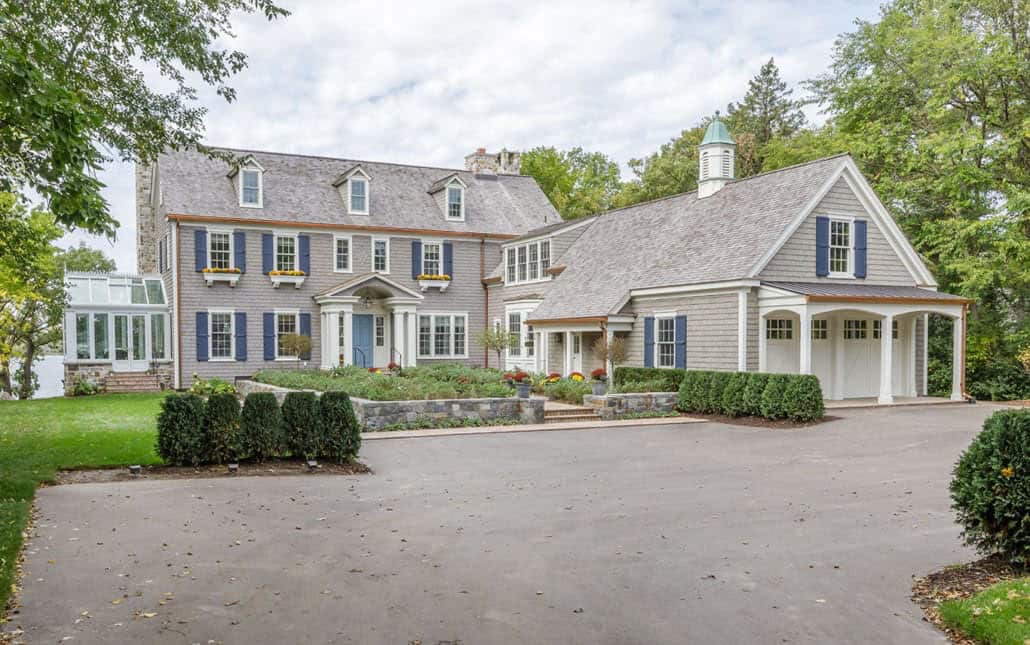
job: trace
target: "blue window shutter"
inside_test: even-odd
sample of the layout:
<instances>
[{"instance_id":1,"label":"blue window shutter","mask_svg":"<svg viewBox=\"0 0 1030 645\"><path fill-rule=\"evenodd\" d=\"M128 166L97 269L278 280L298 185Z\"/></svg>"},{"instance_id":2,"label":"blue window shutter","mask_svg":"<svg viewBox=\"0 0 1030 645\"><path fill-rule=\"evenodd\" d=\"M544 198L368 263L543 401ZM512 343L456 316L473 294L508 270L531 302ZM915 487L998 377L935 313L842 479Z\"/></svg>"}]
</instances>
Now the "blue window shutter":
<instances>
[{"instance_id":1,"label":"blue window shutter","mask_svg":"<svg viewBox=\"0 0 1030 645\"><path fill-rule=\"evenodd\" d=\"M267 275L274 269L274 257L273 253L274 237L272 234L262 234L262 257L263 273Z\"/></svg>"},{"instance_id":2,"label":"blue window shutter","mask_svg":"<svg viewBox=\"0 0 1030 645\"><path fill-rule=\"evenodd\" d=\"M418 276L421 272L422 256L422 243L418 240L414 240L412 243L412 254L411 261L412 279L417 280Z\"/></svg>"},{"instance_id":3,"label":"blue window shutter","mask_svg":"<svg viewBox=\"0 0 1030 645\"><path fill-rule=\"evenodd\" d=\"M675 317L675 367L679 369L686 369L686 316L681 315Z\"/></svg>"},{"instance_id":4,"label":"blue window shutter","mask_svg":"<svg viewBox=\"0 0 1030 645\"><path fill-rule=\"evenodd\" d=\"M235 231L233 234L234 260L235 267L242 273L246 271L246 234L242 231Z\"/></svg>"},{"instance_id":5,"label":"blue window shutter","mask_svg":"<svg viewBox=\"0 0 1030 645\"><path fill-rule=\"evenodd\" d=\"M822 216L817 216L816 221L816 275L824 277L829 275L829 227L830 221L828 217Z\"/></svg>"},{"instance_id":6,"label":"blue window shutter","mask_svg":"<svg viewBox=\"0 0 1030 645\"><path fill-rule=\"evenodd\" d=\"M646 317L644 320L644 367L654 367L654 327L655 319L652 317Z\"/></svg>"},{"instance_id":7,"label":"blue window shutter","mask_svg":"<svg viewBox=\"0 0 1030 645\"><path fill-rule=\"evenodd\" d=\"M299 318L299 334L311 338L312 334L311 323L311 313L300 313ZM311 355L310 351L299 357L304 360L310 360Z\"/></svg>"},{"instance_id":8,"label":"blue window shutter","mask_svg":"<svg viewBox=\"0 0 1030 645\"><path fill-rule=\"evenodd\" d=\"M310 275L310 237L307 235L298 235L299 259L300 270L306 275Z\"/></svg>"},{"instance_id":9,"label":"blue window shutter","mask_svg":"<svg viewBox=\"0 0 1030 645\"><path fill-rule=\"evenodd\" d=\"M450 242L443 242L443 273L453 278L453 244Z\"/></svg>"},{"instance_id":10,"label":"blue window shutter","mask_svg":"<svg viewBox=\"0 0 1030 645\"><path fill-rule=\"evenodd\" d=\"M199 272L206 268L207 262L207 231L203 229L198 229L194 231L195 239L194 243L195 247L195 271Z\"/></svg>"},{"instance_id":11,"label":"blue window shutter","mask_svg":"<svg viewBox=\"0 0 1030 645\"><path fill-rule=\"evenodd\" d=\"M274 360L276 356L275 319L275 313L265 312L263 315L263 356L264 360L269 361Z\"/></svg>"},{"instance_id":12,"label":"blue window shutter","mask_svg":"<svg viewBox=\"0 0 1030 645\"><path fill-rule=\"evenodd\" d=\"M196 314L196 349L198 361L207 361L209 357L208 346L208 312L197 311Z\"/></svg>"},{"instance_id":13,"label":"blue window shutter","mask_svg":"<svg viewBox=\"0 0 1030 645\"><path fill-rule=\"evenodd\" d=\"M867 274L867 220L854 220L855 249L855 267L854 274L856 278L866 278Z\"/></svg>"},{"instance_id":14,"label":"blue window shutter","mask_svg":"<svg viewBox=\"0 0 1030 645\"><path fill-rule=\"evenodd\" d=\"M234 324L235 330L235 359L238 361L247 361L247 318L245 312L236 312Z\"/></svg>"}]
</instances>

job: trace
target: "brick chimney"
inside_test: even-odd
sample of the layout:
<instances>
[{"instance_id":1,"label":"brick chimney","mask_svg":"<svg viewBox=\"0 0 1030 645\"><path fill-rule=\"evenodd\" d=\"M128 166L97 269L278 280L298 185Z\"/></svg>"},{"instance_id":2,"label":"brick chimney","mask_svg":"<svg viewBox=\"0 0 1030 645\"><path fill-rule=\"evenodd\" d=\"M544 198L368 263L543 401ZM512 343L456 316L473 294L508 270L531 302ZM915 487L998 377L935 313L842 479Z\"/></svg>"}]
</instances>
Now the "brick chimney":
<instances>
[{"instance_id":1,"label":"brick chimney","mask_svg":"<svg viewBox=\"0 0 1030 645\"><path fill-rule=\"evenodd\" d=\"M465 169L478 175L515 174L520 174L521 158L520 153L503 149L498 153L488 153L485 148L480 148L465 157Z\"/></svg>"}]
</instances>

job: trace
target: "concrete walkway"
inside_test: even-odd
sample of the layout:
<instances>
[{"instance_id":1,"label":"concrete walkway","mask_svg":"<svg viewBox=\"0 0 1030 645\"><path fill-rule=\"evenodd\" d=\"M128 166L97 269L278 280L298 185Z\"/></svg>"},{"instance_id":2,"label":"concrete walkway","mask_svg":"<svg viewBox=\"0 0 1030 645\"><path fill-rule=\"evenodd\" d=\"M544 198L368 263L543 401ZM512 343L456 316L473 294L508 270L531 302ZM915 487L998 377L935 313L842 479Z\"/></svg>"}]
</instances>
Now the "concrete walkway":
<instances>
[{"instance_id":1,"label":"concrete walkway","mask_svg":"<svg viewBox=\"0 0 1030 645\"><path fill-rule=\"evenodd\" d=\"M933 405L970 405L965 401L953 401L949 398L937 397L924 397L894 397L894 402L890 404L881 404L876 397L846 399L842 400L828 400L824 402L827 410L833 410L878 407L918 406Z\"/></svg>"},{"instance_id":2,"label":"concrete walkway","mask_svg":"<svg viewBox=\"0 0 1030 645\"><path fill-rule=\"evenodd\" d=\"M588 421L550 422L543 424L530 424L483 426L394 431L362 432L362 440L396 439L418 437L510 433L533 432L564 430L593 430L605 428L645 427L659 425L672 425L702 423L706 420L687 417L657 417L648 418L617 420L606 420L596 419Z\"/></svg>"}]
</instances>

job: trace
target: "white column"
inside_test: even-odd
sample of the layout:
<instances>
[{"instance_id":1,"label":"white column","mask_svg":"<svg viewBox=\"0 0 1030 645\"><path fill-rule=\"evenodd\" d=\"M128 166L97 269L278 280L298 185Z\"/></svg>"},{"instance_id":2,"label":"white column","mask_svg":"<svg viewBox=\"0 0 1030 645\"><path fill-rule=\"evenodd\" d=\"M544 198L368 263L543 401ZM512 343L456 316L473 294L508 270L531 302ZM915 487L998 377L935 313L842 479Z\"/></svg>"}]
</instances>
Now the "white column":
<instances>
[{"instance_id":1,"label":"white column","mask_svg":"<svg viewBox=\"0 0 1030 645\"><path fill-rule=\"evenodd\" d=\"M565 359L563 372L565 376L569 375L572 371L572 332L566 331L564 334L564 347Z\"/></svg>"},{"instance_id":2,"label":"white column","mask_svg":"<svg viewBox=\"0 0 1030 645\"><path fill-rule=\"evenodd\" d=\"M541 363L541 371L546 374L549 373L549 340L550 332L546 331L542 331L540 335L541 342L538 350Z\"/></svg>"},{"instance_id":3,"label":"white column","mask_svg":"<svg viewBox=\"0 0 1030 645\"><path fill-rule=\"evenodd\" d=\"M962 379L964 367L963 340L964 342L964 319L960 316L953 319L953 368L951 400L958 401L963 400L962 391Z\"/></svg>"},{"instance_id":4,"label":"white column","mask_svg":"<svg viewBox=\"0 0 1030 645\"><path fill-rule=\"evenodd\" d=\"M737 371L747 371L747 321L748 291L740 291L738 294L738 352Z\"/></svg>"},{"instance_id":5,"label":"white column","mask_svg":"<svg viewBox=\"0 0 1030 645\"><path fill-rule=\"evenodd\" d=\"M843 338L843 319L835 315L830 321L829 327L832 340L833 362L833 376L832 393L831 398L835 400L843 400L844 396L844 390L845 376L844 367L845 361L844 357L845 347L845 342Z\"/></svg>"},{"instance_id":6,"label":"white column","mask_svg":"<svg viewBox=\"0 0 1030 645\"><path fill-rule=\"evenodd\" d=\"M398 364L403 366L408 357L403 350L403 314L394 308L391 313L391 354L389 361L397 362Z\"/></svg>"},{"instance_id":7,"label":"white column","mask_svg":"<svg viewBox=\"0 0 1030 645\"><path fill-rule=\"evenodd\" d=\"M758 336L759 342L759 372L767 372L767 341L765 325L765 316L759 315L759 322Z\"/></svg>"},{"instance_id":8,"label":"white column","mask_svg":"<svg viewBox=\"0 0 1030 645\"><path fill-rule=\"evenodd\" d=\"M614 337L614 332L610 329L606 328L606 347L610 356L610 350ZM604 368L609 377L609 382L613 376L614 367L610 359L606 360Z\"/></svg>"},{"instance_id":9,"label":"white column","mask_svg":"<svg viewBox=\"0 0 1030 645\"><path fill-rule=\"evenodd\" d=\"M812 374L812 352L811 329L811 317L806 308L804 308L800 316L799 341L800 351L799 372L802 374Z\"/></svg>"},{"instance_id":10,"label":"white column","mask_svg":"<svg viewBox=\"0 0 1030 645\"><path fill-rule=\"evenodd\" d=\"M907 378L906 395L912 397L917 397L916 374L917 355L916 348L917 324L919 317L914 315L908 325L908 338L906 339L909 359L908 361Z\"/></svg>"},{"instance_id":11,"label":"white column","mask_svg":"<svg viewBox=\"0 0 1030 645\"><path fill-rule=\"evenodd\" d=\"M417 366L417 330L418 322L416 312L405 312L406 358L406 366Z\"/></svg>"},{"instance_id":12,"label":"white column","mask_svg":"<svg viewBox=\"0 0 1030 645\"><path fill-rule=\"evenodd\" d=\"M343 315L344 334L343 357L343 365L349 365L353 364L353 335L352 310L344 310Z\"/></svg>"},{"instance_id":13,"label":"white column","mask_svg":"<svg viewBox=\"0 0 1030 645\"><path fill-rule=\"evenodd\" d=\"M330 359L330 366L335 367L340 365L339 359L341 351L339 334L341 313L337 311L332 311L327 314L328 319L327 326L322 329L323 337L328 336L328 348Z\"/></svg>"},{"instance_id":14,"label":"white column","mask_svg":"<svg viewBox=\"0 0 1030 645\"><path fill-rule=\"evenodd\" d=\"M920 394L924 396L928 395L928 334L929 314L923 314L922 337L922 385Z\"/></svg>"},{"instance_id":15,"label":"white column","mask_svg":"<svg viewBox=\"0 0 1030 645\"><path fill-rule=\"evenodd\" d=\"M880 348L881 352L880 363L880 383L878 403L883 404L893 403L892 384L893 368L892 364L893 350L893 336L892 332L893 322L893 315L888 314L882 318L880 330Z\"/></svg>"}]
</instances>

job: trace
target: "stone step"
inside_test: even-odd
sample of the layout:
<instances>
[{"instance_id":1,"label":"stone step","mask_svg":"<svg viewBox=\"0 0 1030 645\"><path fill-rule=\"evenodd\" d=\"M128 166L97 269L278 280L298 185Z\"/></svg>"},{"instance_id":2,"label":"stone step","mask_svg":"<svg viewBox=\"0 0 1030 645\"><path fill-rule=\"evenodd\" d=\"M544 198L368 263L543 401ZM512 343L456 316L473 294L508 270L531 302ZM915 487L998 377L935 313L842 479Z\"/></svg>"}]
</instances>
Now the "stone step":
<instances>
[{"instance_id":1,"label":"stone step","mask_svg":"<svg viewBox=\"0 0 1030 645\"><path fill-rule=\"evenodd\" d=\"M552 417L575 416L596 414L592 408L580 407L578 408L545 409L545 418Z\"/></svg>"},{"instance_id":2,"label":"stone step","mask_svg":"<svg viewBox=\"0 0 1030 645\"><path fill-rule=\"evenodd\" d=\"M571 422L592 421L599 421L600 417L593 413L589 414L565 415L547 417L545 414L544 424L550 424Z\"/></svg>"},{"instance_id":3,"label":"stone step","mask_svg":"<svg viewBox=\"0 0 1030 645\"><path fill-rule=\"evenodd\" d=\"M112 373L108 375L104 382L104 389L108 392L114 393L145 392L160 390L160 384L158 376L153 374L131 372L129 373Z\"/></svg>"}]
</instances>

